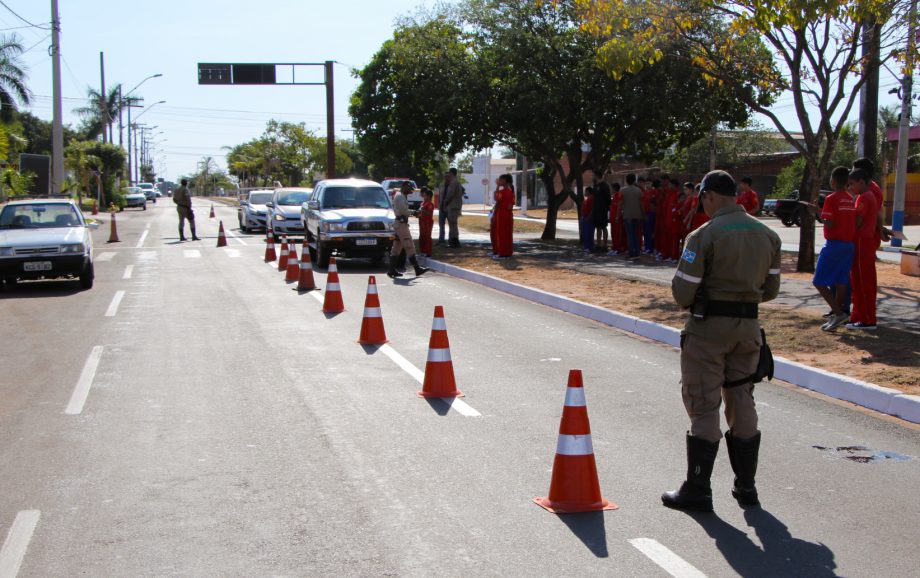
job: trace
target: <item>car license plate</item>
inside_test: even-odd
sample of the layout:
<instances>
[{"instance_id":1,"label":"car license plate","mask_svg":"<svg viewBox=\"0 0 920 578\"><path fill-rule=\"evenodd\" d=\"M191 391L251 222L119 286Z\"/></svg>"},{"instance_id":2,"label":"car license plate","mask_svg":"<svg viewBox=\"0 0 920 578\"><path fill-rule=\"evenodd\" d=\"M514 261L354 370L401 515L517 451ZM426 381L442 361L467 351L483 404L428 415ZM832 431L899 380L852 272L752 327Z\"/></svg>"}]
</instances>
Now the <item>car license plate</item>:
<instances>
[{"instance_id":1,"label":"car license plate","mask_svg":"<svg viewBox=\"0 0 920 578\"><path fill-rule=\"evenodd\" d=\"M369 238L371 239L357 239L356 241L356 245L363 246L373 246L377 244L377 240L373 238Z\"/></svg>"},{"instance_id":2,"label":"car license plate","mask_svg":"<svg viewBox=\"0 0 920 578\"><path fill-rule=\"evenodd\" d=\"M49 261L42 261L38 262L24 262L24 271L30 272L39 271L50 271L52 268L52 263Z\"/></svg>"}]
</instances>

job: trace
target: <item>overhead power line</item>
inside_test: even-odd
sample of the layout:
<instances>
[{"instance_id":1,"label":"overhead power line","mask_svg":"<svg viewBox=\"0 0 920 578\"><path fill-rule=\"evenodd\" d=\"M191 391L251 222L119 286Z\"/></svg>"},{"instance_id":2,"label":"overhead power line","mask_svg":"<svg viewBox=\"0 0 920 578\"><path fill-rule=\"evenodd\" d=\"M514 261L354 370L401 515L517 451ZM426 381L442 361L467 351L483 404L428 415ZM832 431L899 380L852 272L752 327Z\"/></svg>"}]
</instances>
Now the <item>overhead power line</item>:
<instances>
[{"instance_id":1,"label":"overhead power line","mask_svg":"<svg viewBox=\"0 0 920 578\"><path fill-rule=\"evenodd\" d=\"M51 30L51 25L39 25L31 22L27 20L21 16L13 10L4 2L0 0L0 4L5 8L17 18L23 22L31 27L37 28L45 30Z\"/></svg>"}]
</instances>

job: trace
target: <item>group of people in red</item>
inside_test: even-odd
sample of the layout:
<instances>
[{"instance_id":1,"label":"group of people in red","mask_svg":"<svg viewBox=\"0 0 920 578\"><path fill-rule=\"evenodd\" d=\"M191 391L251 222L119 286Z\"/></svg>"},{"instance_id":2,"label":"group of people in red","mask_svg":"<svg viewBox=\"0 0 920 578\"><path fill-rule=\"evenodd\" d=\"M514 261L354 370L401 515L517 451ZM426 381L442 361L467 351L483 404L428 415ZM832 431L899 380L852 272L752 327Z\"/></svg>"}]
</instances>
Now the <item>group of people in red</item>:
<instances>
[{"instance_id":1,"label":"group of people in red","mask_svg":"<svg viewBox=\"0 0 920 578\"><path fill-rule=\"evenodd\" d=\"M603 177L595 176L593 187L588 187L581 208L581 229L583 249L587 252L606 252L609 256L624 255L633 260L639 259L639 252L655 256L656 260L677 263L685 237L710 219L699 207L698 186L690 182L682 183L665 175L653 180L629 173L624 187L617 183L609 184ZM744 206L748 213L754 215L761 209L757 193L751 188L752 180L746 176L741 182L737 203ZM609 244L607 230L610 225Z\"/></svg>"}]
</instances>

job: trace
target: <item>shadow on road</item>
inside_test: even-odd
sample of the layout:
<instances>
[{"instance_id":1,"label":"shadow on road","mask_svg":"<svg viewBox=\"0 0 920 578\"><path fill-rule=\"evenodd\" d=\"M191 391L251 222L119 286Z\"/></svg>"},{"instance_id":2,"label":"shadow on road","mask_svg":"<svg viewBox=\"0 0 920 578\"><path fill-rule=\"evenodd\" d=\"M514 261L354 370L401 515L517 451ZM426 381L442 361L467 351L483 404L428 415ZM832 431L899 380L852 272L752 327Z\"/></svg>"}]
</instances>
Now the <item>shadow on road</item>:
<instances>
[{"instance_id":1,"label":"shadow on road","mask_svg":"<svg viewBox=\"0 0 920 578\"><path fill-rule=\"evenodd\" d=\"M16 283L3 283L0 286L0 298L38 298L63 297L77 294L85 291L80 285L78 280L63 279L61 280L52 280L20 281Z\"/></svg>"},{"instance_id":2,"label":"shadow on road","mask_svg":"<svg viewBox=\"0 0 920 578\"><path fill-rule=\"evenodd\" d=\"M803 576L814 578L837 577L834 552L823 544L810 542L793 537L785 524L766 510L757 508L745 510L744 517L749 527L753 528L763 547L758 546L743 531L736 528L714 514L691 514L692 518L715 540L716 546L726 560L739 575L750 577Z\"/></svg>"},{"instance_id":3,"label":"shadow on road","mask_svg":"<svg viewBox=\"0 0 920 578\"><path fill-rule=\"evenodd\" d=\"M444 417L449 413L451 406L450 402L443 399L437 398L423 398L435 412L440 416Z\"/></svg>"},{"instance_id":4,"label":"shadow on road","mask_svg":"<svg viewBox=\"0 0 920 578\"><path fill-rule=\"evenodd\" d=\"M608 557L607 541L604 517L604 511L570 514L558 514L559 518L586 547L598 558L604 558Z\"/></svg>"}]
</instances>

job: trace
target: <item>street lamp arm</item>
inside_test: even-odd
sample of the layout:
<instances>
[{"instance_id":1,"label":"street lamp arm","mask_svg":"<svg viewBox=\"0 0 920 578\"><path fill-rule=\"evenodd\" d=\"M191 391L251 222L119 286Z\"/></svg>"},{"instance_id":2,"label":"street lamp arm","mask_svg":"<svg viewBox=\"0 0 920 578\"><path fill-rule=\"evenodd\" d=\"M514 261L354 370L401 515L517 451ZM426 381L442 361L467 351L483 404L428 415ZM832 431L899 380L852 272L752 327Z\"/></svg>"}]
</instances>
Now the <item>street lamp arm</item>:
<instances>
[{"instance_id":1,"label":"street lamp arm","mask_svg":"<svg viewBox=\"0 0 920 578\"><path fill-rule=\"evenodd\" d=\"M152 75L145 78L141 81L133 88L122 96L122 98L125 98L140 87L144 82L153 78L162 77L163 75L161 72L156 74Z\"/></svg>"}]
</instances>

